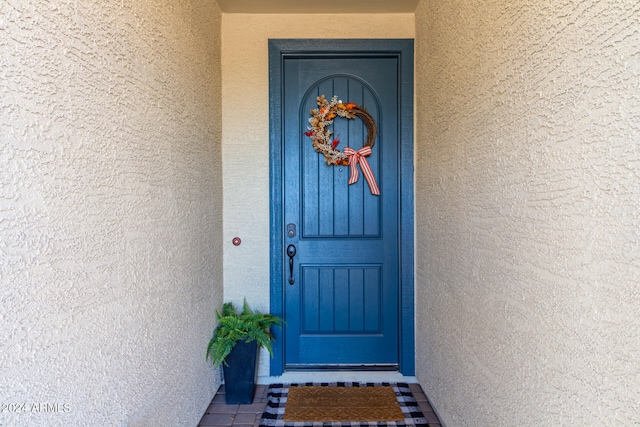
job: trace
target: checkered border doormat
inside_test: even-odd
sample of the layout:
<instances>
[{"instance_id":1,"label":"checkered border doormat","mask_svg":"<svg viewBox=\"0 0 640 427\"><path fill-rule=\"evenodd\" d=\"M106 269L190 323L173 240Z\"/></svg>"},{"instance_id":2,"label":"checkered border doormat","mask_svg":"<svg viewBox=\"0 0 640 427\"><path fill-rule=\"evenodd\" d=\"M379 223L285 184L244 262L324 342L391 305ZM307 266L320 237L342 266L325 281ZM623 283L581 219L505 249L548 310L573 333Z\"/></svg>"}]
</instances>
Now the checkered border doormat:
<instances>
[{"instance_id":1,"label":"checkered border doormat","mask_svg":"<svg viewBox=\"0 0 640 427\"><path fill-rule=\"evenodd\" d=\"M326 386L349 387L391 386L395 392L398 402L405 417L405 421L367 422L284 422L283 418L290 384L273 384L268 387L268 402L259 424L262 427L380 427L405 426L428 427L427 422L416 401L407 383L377 383L331 382L329 383L310 383L292 384L296 386Z\"/></svg>"}]
</instances>

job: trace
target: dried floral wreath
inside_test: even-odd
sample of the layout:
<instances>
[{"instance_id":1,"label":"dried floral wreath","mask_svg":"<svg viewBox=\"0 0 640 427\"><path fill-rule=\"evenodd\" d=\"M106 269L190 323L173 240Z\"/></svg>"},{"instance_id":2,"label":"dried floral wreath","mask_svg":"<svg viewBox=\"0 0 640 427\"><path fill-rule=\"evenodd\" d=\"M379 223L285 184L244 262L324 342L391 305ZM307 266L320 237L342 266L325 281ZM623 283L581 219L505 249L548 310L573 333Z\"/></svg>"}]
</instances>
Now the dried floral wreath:
<instances>
[{"instance_id":1,"label":"dried floral wreath","mask_svg":"<svg viewBox=\"0 0 640 427\"><path fill-rule=\"evenodd\" d=\"M369 185L372 194L379 196L380 192L370 167L365 157L370 155L376 138L377 132L375 121L371 115L361 106L351 103L343 103L335 94L329 103L324 94L316 98L318 108L310 110L311 116L308 120L310 124L305 135L312 139L314 149L319 153L323 154L328 165L350 165L350 175L349 184L356 182L358 178L357 164L359 163ZM337 147L340 141L337 137L332 139L333 131L327 128L333 121L335 117L343 117L348 119L361 118L367 130L367 137L364 146L357 151L346 146L342 153Z\"/></svg>"}]
</instances>

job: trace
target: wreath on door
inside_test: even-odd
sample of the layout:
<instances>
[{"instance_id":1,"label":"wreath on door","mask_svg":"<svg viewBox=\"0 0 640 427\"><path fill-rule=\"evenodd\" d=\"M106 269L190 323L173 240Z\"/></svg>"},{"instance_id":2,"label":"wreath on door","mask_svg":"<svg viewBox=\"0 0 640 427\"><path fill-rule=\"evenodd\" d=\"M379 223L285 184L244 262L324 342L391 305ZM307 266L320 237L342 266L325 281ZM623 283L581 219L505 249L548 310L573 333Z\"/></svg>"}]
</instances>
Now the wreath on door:
<instances>
[{"instance_id":1,"label":"wreath on door","mask_svg":"<svg viewBox=\"0 0 640 427\"><path fill-rule=\"evenodd\" d=\"M335 94L329 102L324 95L316 97L318 108L310 110L311 116L308 120L310 125L305 135L311 138L315 151L324 155L327 164L337 166L350 166L350 172L349 185L357 182L358 176L357 164L359 163L372 194L376 195L380 194L375 178L366 158L373 153L371 149L374 145L377 133L376 123L372 116L363 107L353 103L343 103ZM358 150L346 147L342 153L337 147L340 141L338 138L333 137L333 131L328 127L336 117L342 117L348 119L360 118L367 129L367 136L363 147Z\"/></svg>"}]
</instances>

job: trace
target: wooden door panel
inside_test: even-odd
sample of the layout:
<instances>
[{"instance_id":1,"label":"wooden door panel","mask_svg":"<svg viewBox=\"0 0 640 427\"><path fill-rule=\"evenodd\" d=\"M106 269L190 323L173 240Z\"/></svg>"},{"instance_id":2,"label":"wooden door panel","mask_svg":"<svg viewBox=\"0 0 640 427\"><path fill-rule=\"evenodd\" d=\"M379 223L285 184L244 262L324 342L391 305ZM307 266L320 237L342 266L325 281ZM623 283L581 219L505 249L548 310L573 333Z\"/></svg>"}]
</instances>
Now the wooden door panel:
<instances>
[{"instance_id":1,"label":"wooden door panel","mask_svg":"<svg viewBox=\"0 0 640 427\"><path fill-rule=\"evenodd\" d=\"M301 332L306 335L321 334L379 334L381 330L381 266L326 266L306 265L301 267L302 273L302 309L303 327Z\"/></svg>"},{"instance_id":2,"label":"wooden door panel","mask_svg":"<svg viewBox=\"0 0 640 427\"><path fill-rule=\"evenodd\" d=\"M292 58L284 62L283 122L284 144L284 222L298 225L301 232L284 243L297 246L293 286L285 282L285 365L287 369L323 366L352 365L388 366L399 364L399 255L398 138L398 80L397 57L332 58ZM378 137L368 161L381 190L381 196L372 195L362 173L356 184L348 185L349 166L327 166L323 155L314 151L310 138L304 135L308 125L309 110L317 107L316 98L322 94L328 99L335 95L345 102L352 102L365 107L377 123ZM359 118L349 120L337 117L333 124L334 136L340 139L339 149L349 146L357 150L362 147L366 139L366 127Z\"/></svg>"},{"instance_id":3,"label":"wooden door panel","mask_svg":"<svg viewBox=\"0 0 640 427\"><path fill-rule=\"evenodd\" d=\"M365 180L361 179L353 185L346 185L349 178L349 166L327 167L323 156L312 150L304 150L301 173L302 181L303 236L308 237L368 236L380 237L380 197L364 197L369 190ZM380 123L377 104L372 90L357 80L339 75L327 77L303 99L303 106L300 113L301 135L307 130L309 110L317 107L316 98L321 95L342 93L347 95L344 101L353 102L366 108L375 121ZM337 118L330 127L340 142L337 148L342 150L347 146L357 149L361 148L367 136L366 126L358 119L349 120ZM371 156L367 158L375 177L380 175L380 165L384 160L379 145L374 145Z\"/></svg>"}]
</instances>

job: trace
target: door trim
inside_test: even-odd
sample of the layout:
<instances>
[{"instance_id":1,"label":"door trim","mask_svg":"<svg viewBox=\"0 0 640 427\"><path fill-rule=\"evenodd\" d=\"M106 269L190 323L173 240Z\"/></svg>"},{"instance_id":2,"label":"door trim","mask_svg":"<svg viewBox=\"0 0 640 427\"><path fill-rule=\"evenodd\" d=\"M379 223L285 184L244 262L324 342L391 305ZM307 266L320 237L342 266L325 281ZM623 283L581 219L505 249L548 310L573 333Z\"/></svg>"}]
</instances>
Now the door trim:
<instances>
[{"instance_id":1,"label":"door trim","mask_svg":"<svg viewBox=\"0 0 640 427\"><path fill-rule=\"evenodd\" d=\"M283 317L284 310L283 269L285 260L284 247L282 160L282 123L281 110L283 83L282 67L285 57L299 57L329 54L362 55L382 54L398 57L400 83L398 90L400 101L400 150L398 158L400 175L398 189L401 199L399 252L400 256L399 329L400 348L399 353L399 372L406 376L413 376L415 371L414 291L414 184L413 134L414 44L412 39L271 39L268 43L269 53L269 109L270 201L270 312ZM275 327L273 349L274 355L270 365L270 376L281 376L284 371L284 333Z\"/></svg>"}]
</instances>

